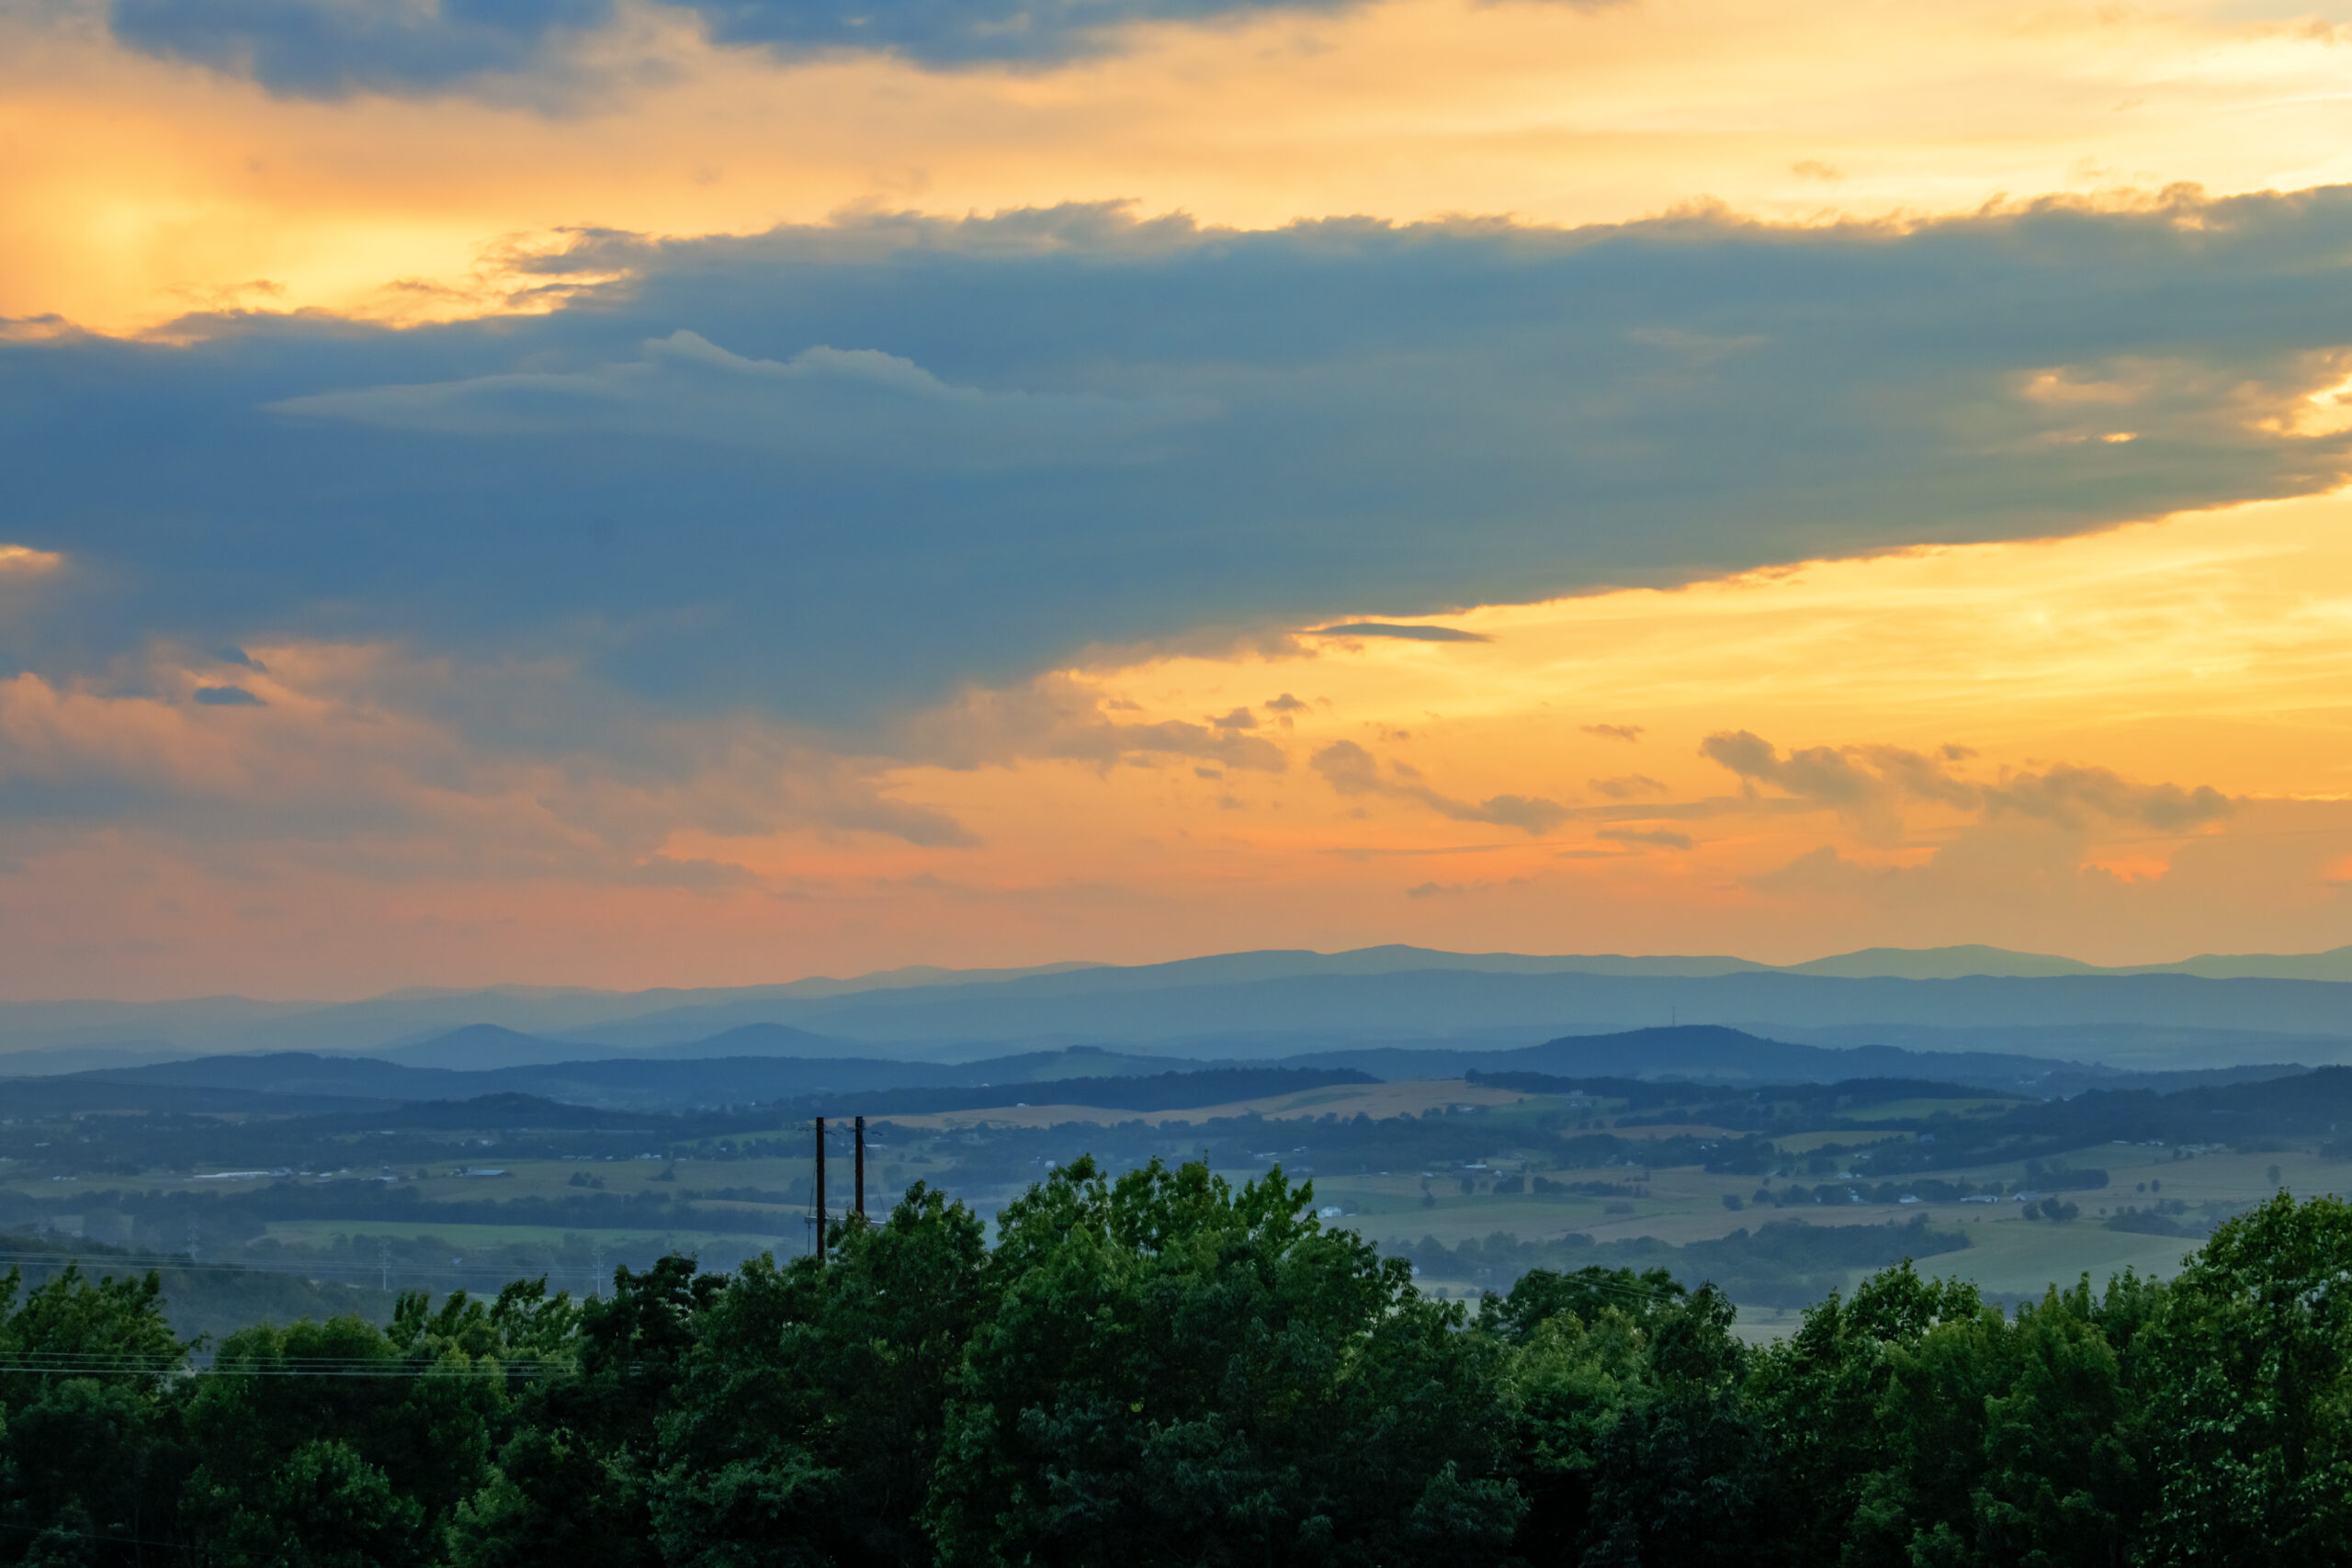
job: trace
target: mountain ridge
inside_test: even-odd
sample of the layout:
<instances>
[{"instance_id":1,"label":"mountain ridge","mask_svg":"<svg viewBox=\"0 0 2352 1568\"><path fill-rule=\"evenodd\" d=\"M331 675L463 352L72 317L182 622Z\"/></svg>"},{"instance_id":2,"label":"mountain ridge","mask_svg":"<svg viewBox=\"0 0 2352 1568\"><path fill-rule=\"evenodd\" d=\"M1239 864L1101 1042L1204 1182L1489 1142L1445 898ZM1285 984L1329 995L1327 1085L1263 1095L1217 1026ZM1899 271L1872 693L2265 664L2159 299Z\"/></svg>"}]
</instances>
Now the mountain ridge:
<instances>
[{"instance_id":1,"label":"mountain ridge","mask_svg":"<svg viewBox=\"0 0 2352 1568\"><path fill-rule=\"evenodd\" d=\"M1721 1083L1828 1082L1860 1078L1930 1079L2043 1095L2132 1084L2138 1077L2092 1065L1989 1052L1920 1053L1893 1046L1825 1047L1775 1040L1720 1025L1685 1024L1606 1034L1565 1036L1526 1046L1460 1050L1388 1046L1309 1053L1278 1059L1214 1060L1132 1055L1087 1047L1029 1053L959 1065L876 1058L716 1057L668 1060L623 1057L473 1070L401 1065L363 1056L309 1054L233 1055L36 1080L46 1101L64 1103L82 1091L110 1107L139 1092L156 1092L173 1103L267 1110L256 1101L407 1104L512 1094L607 1109L676 1110L824 1100L839 1102L917 1091L994 1091L1003 1103L1035 1092L1040 1084L1284 1072L1355 1073L1381 1080L1453 1078L1472 1072L1532 1072L1584 1078L1684 1078ZM2279 1063L2240 1072L2300 1072L2301 1063Z\"/></svg>"},{"instance_id":2,"label":"mountain ridge","mask_svg":"<svg viewBox=\"0 0 2352 1568\"><path fill-rule=\"evenodd\" d=\"M1137 965L1065 964L987 971L918 967L763 987L612 992L513 987L391 996L322 1008L210 997L186 1003L0 1003L0 1072L18 1076L206 1055L307 1051L464 1067L620 1056L652 1058L721 1055L919 1055L949 1062L1085 1043L1263 1060L1325 1045L1534 1043L1564 1033L1601 1033L1683 1019L1775 1032L2102 1029L2147 1064L2166 1058L2152 1036L2188 1029L2315 1041L2316 1060L2352 1055L2351 947L2303 954L2203 955L2164 965L2109 966L1975 944L1928 949L1868 948L1779 967L1725 956L1465 954L1393 943L1331 953L1276 948ZM734 1031L751 1031L734 1046L712 1043Z\"/></svg>"}]
</instances>

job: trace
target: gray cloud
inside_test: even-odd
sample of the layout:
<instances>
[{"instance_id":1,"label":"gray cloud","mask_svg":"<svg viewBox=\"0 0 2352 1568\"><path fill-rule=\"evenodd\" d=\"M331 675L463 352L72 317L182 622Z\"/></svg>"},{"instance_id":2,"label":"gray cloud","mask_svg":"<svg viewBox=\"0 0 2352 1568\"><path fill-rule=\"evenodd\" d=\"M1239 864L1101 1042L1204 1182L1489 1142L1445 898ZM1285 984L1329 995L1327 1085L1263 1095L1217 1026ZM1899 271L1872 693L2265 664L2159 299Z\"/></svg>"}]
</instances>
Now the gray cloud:
<instances>
[{"instance_id":1,"label":"gray cloud","mask_svg":"<svg viewBox=\"0 0 2352 1568\"><path fill-rule=\"evenodd\" d=\"M1947 774L1939 761L1895 748L1883 746L1818 747L1792 750L1784 758L1770 741L1745 730L1713 734L1702 742L1701 753L1738 775L1752 793L1758 784L1771 786L1800 801L1836 809L1869 839L1887 842L1901 833L1901 807L1906 799L1934 800L1968 809L1982 804L1981 789Z\"/></svg>"},{"instance_id":2,"label":"gray cloud","mask_svg":"<svg viewBox=\"0 0 2352 1568\"><path fill-rule=\"evenodd\" d=\"M1642 844L1680 851L1690 851L1695 843L1690 835L1670 829L1603 829L1596 831L1595 838L1627 844Z\"/></svg>"},{"instance_id":3,"label":"gray cloud","mask_svg":"<svg viewBox=\"0 0 2352 1568\"><path fill-rule=\"evenodd\" d=\"M441 5L349 4L336 0L110 0L107 20L118 41L143 53L198 63L258 81L277 94L304 97L339 97L365 90L424 94L526 73L562 73L565 45L608 26L616 17L612 0L445 0Z\"/></svg>"},{"instance_id":4,"label":"gray cloud","mask_svg":"<svg viewBox=\"0 0 2352 1568\"><path fill-rule=\"evenodd\" d=\"M2105 769L2059 765L2043 772L2006 772L1994 783L1955 777L1946 764L1975 756L1970 748L1946 745L1936 757L1884 745L1807 748L1781 755L1771 743L1747 730L1710 735L1702 744L1701 753L1739 775L1750 786L1769 784L1801 802L1838 810L1869 838L1887 842L1901 830L1900 808L1906 800L1927 801L1976 812L1986 821L2008 815L2040 819L2078 830L2104 822L2128 824L2165 831L2183 831L2230 816L2235 803L2209 785L2135 784Z\"/></svg>"},{"instance_id":5,"label":"gray cloud","mask_svg":"<svg viewBox=\"0 0 2352 1568\"><path fill-rule=\"evenodd\" d=\"M1508 827L1536 836L1554 830L1575 814L1549 799L1506 794L1473 803L1451 797L1418 782L1419 772L1401 762L1391 769L1396 777L1383 777L1377 758L1356 742L1340 740L1316 750L1308 765L1342 795L1378 795L1417 804L1453 820Z\"/></svg>"},{"instance_id":6,"label":"gray cloud","mask_svg":"<svg viewBox=\"0 0 2352 1568\"><path fill-rule=\"evenodd\" d=\"M1492 639L1483 635L1446 626L1397 625L1374 622L1351 622L1321 627L1303 635L1322 637L1385 638L1439 643L1486 642Z\"/></svg>"},{"instance_id":7,"label":"gray cloud","mask_svg":"<svg viewBox=\"0 0 2352 1568\"><path fill-rule=\"evenodd\" d=\"M1597 723L1581 727L1584 733L1600 738L1615 739L1636 744L1646 728L1642 726Z\"/></svg>"},{"instance_id":8,"label":"gray cloud","mask_svg":"<svg viewBox=\"0 0 2352 1568\"><path fill-rule=\"evenodd\" d=\"M142 52L197 62L257 80L277 94L306 97L335 97L367 90L416 94L495 87L497 78L529 73L563 76L571 49L617 18L613 0L445 0L437 6L351 3L346 0L112 0L110 20L116 39ZM1214 23L1281 12L1331 13L1353 9L1361 0L969 0L945 6L914 0L652 0L660 7L693 13L718 44L760 47L783 56L885 52L935 68L995 63L1048 65L1116 51L1123 30L1144 21ZM1563 0L1569 5L1606 5L1610 0Z\"/></svg>"},{"instance_id":9,"label":"gray cloud","mask_svg":"<svg viewBox=\"0 0 2352 1568\"><path fill-rule=\"evenodd\" d=\"M1215 406L1203 398L1114 398L1088 393L993 392L947 384L910 360L868 349L806 348L782 363L732 355L688 331L644 343L639 359L573 372L531 371L422 385L381 387L297 396L267 406L282 415L346 421L402 431L475 437L619 435L743 446L809 462L991 468L1114 460L1128 452L1134 438L1215 415Z\"/></svg>"},{"instance_id":10,"label":"gray cloud","mask_svg":"<svg viewBox=\"0 0 2352 1568\"><path fill-rule=\"evenodd\" d=\"M2177 831L2220 819L2232 814L2234 803L2210 785L2186 789L2175 784L2133 785L2107 769L2059 766L2041 774L2018 773L1984 791L1984 797L1989 815L2010 813L2041 818L2067 827L2079 827L2096 819L2136 823L2159 831Z\"/></svg>"},{"instance_id":11,"label":"gray cloud","mask_svg":"<svg viewBox=\"0 0 2352 1568\"><path fill-rule=\"evenodd\" d=\"M2321 351L2352 344L2352 193L2334 190L2115 214L2049 209L1888 229L1774 229L1705 217L1586 231L1338 221L1243 235L1087 206L961 222L888 216L753 237L664 243L593 233L546 269L627 270L549 313L393 331L310 316L183 321L170 344L68 335L0 344L0 501L16 540L65 556L70 569L17 589L0 633L0 667L96 679L157 637L194 649L319 638L398 642L467 663L560 659L622 700L707 713L756 710L874 737L969 685L1013 686L1092 646L1150 647L1220 626L1247 638L1363 613L1357 626L1625 584L1668 584L1775 562L1935 542L2058 535L2171 510L2330 487L2346 471L2347 436L2296 437L2265 419L2341 374ZM1780 761L1827 791L1898 765L1844 754ZM1750 344L1702 364L1665 344L1695 338ZM2126 421L2140 439L2120 446L2088 438ZM2098 402L2035 391L2098 383Z\"/></svg>"},{"instance_id":12,"label":"gray cloud","mask_svg":"<svg viewBox=\"0 0 2352 1568\"><path fill-rule=\"evenodd\" d=\"M682 829L740 837L797 828L823 834L876 833L938 849L973 844L973 834L944 811L895 796L885 782L888 764L830 749L804 730L748 715L682 721L660 711L621 709L547 666L453 670L438 660L402 660L387 649L295 651L262 694L243 687L197 686L184 707L169 696L180 682L167 658L142 672L143 693L110 694L92 684L54 688L34 678L0 682L0 833L46 841L95 826L126 825L232 867L240 857L276 854L390 880L426 875L571 874L709 885L709 875L666 855L665 845ZM572 703L585 715L546 714Z\"/></svg>"},{"instance_id":13,"label":"gray cloud","mask_svg":"<svg viewBox=\"0 0 2352 1568\"><path fill-rule=\"evenodd\" d=\"M1668 786L1659 780L1637 773L1603 779L1596 778L1588 781L1588 787L1607 798L1621 801L1645 795L1662 795L1668 793Z\"/></svg>"},{"instance_id":14,"label":"gray cloud","mask_svg":"<svg viewBox=\"0 0 2352 1568\"><path fill-rule=\"evenodd\" d=\"M1380 779L1378 760L1357 742L1340 740L1317 750L1310 760L1310 766L1340 794L1348 795L1384 793L1388 786Z\"/></svg>"},{"instance_id":15,"label":"gray cloud","mask_svg":"<svg viewBox=\"0 0 2352 1568\"><path fill-rule=\"evenodd\" d=\"M1702 741L1700 753L1747 780L1770 784L1797 797L1847 809L1863 809L1886 793L1888 782L1857 764L1844 752L1826 746L1792 750L1784 759L1771 743L1749 731L1716 733Z\"/></svg>"},{"instance_id":16,"label":"gray cloud","mask_svg":"<svg viewBox=\"0 0 2352 1568\"><path fill-rule=\"evenodd\" d=\"M1286 772L1289 758L1278 744L1230 722L1235 715L1207 725L1174 720L1149 724L1124 722L1108 717L1100 694L1064 677L1049 677L1013 688L970 688L948 704L909 716L877 739L877 750L891 756L957 769L1008 765L1029 757L1086 761L1106 768L1126 762L1194 758L1227 769L1273 773Z\"/></svg>"}]
</instances>

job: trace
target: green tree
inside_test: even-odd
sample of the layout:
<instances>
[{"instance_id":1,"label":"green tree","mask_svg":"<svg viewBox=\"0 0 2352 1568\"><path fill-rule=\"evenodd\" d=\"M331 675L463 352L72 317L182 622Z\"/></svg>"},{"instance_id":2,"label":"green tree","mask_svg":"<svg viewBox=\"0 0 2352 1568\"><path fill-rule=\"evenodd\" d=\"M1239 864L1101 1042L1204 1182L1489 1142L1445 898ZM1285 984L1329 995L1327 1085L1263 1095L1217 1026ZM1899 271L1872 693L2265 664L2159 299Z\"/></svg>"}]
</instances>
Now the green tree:
<instances>
[{"instance_id":1,"label":"green tree","mask_svg":"<svg viewBox=\"0 0 2352 1568\"><path fill-rule=\"evenodd\" d=\"M1571 1317L1586 1324L1595 1323L1603 1308L1611 1307L1639 1322L1686 1299L1688 1293L1668 1270L1657 1267L1639 1273L1629 1268L1589 1267L1565 1274L1542 1269L1530 1270L1514 1282L1507 1293L1486 1295L1480 1303L1478 1326L1482 1331L1523 1343L1541 1324Z\"/></svg>"},{"instance_id":2,"label":"green tree","mask_svg":"<svg viewBox=\"0 0 2352 1568\"><path fill-rule=\"evenodd\" d=\"M17 1303L22 1278L13 1268L0 1283L0 1399L6 1405L5 1436L0 1436L0 1559L109 1563L136 1562L153 1543L172 1539L176 1498L187 1462L170 1398L170 1379L185 1366L188 1346L177 1339L164 1317L158 1277L86 1279L72 1265Z\"/></svg>"},{"instance_id":3,"label":"green tree","mask_svg":"<svg viewBox=\"0 0 2352 1568\"><path fill-rule=\"evenodd\" d=\"M640 1273L616 1269L612 1295L585 1303L554 1339L572 1368L533 1383L514 1413L513 1433L498 1450L495 1469L473 1497L456 1510L450 1531L451 1557L464 1568L647 1568L660 1562L650 1495L660 1470L660 1425L686 1373L703 1314L726 1283L724 1276L698 1273L693 1258L672 1254Z\"/></svg>"},{"instance_id":4,"label":"green tree","mask_svg":"<svg viewBox=\"0 0 2352 1568\"><path fill-rule=\"evenodd\" d=\"M1647 1344L1642 1379L1617 1418L1596 1436L1591 1517L1580 1562L1594 1565L1747 1563L1754 1551L1752 1519L1768 1458L1761 1430L1745 1405L1747 1348L1730 1333L1736 1309L1710 1284L1685 1298L1653 1307L1642 1326Z\"/></svg>"},{"instance_id":5,"label":"green tree","mask_svg":"<svg viewBox=\"0 0 2352 1568\"><path fill-rule=\"evenodd\" d=\"M2139 1292L2139 1282L2129 1276L2109 1285L2112 1311L2092 1294L2086 1277L2064 1294L2052 1288L2039 1306L2022 1306L2008 1337L2011 1372L2006 1393L1986 1399L1985 1477L1974 1498L1979 1555L1986 1562L2030 1568L2083 1568L2129 1562L2144 1511L2144 1431L2137 1397L2106 1327L2132 1309L2120 1299Z\"/></svg>"},{"instance_id":6,"label":"green tree","mask_svg":"<svg viewBox=\"0 0 2352 1568\"><path fill-rule=\"evenodd\" d=\"M1595 1489L1606 1479L1601 1471L1601 1447L1628 1410L1651 1399L1649 1325L1687 1299L1686 1290L1663 1268L1645 1271L1593 1266L1566 1273L1536 1269L1521 1276L1506 1293L1487 1295L1480 1303L1477 1329L1508 1344L1506 1399L1513 1419L1512 1477L1529 1504L1516 1543L1530 1562L1576 1562L1607 1527L1595 1519Z\"/></svg>"},{"instance_id":7,"label":"green tree","mask_svg":"<svg viewBox=\"0 0 2352 1568\"><path fill-rule=\"evenodd\" d=\"M439 1562L444 1537L463 1506L492 1480L491 1458L506 1427L517 1392L505 1364L544 1348L569 1312L568 1302L545 1299L543 1286L510 1286L493 1306L453 1293L435 1313L422 1292L402 1294L387 1329L350 1317L248 1328L230 1337L187 1403L187 1431L204 1461L190 1478L186 1517L213 1562L258 1568L382 1568Z\"/></svg>"},{"instance_id":8,"label":"green tree","mask_svg":"<svg viewBox=\"0 0 2352 1568\"><path fill-rule=\"evenodd\" d=\"M1589 1318L1570 1311L1544 1316L1512 1337L1506 1399L1512 1421L1512 1463L1515 1481L1529 1505L1515 1543L1520 1552L1534 1563L1576 1562L1594 1531L1594 1506L1601 1442L1643 1392L1649 1346L1637 1319L1614 1303L1591 1306Z\"/></svg>"},{"instance_id":9,"label":"green tree","mask_svg":"<svg viewBox=\"0 0 2352 1568\"><path fill-rule=\"evenodd\" d=\"M2136 1404L2106 1325L2130 1322L2144 1303L2143 1284L2128 1275L2111 1284L2106 1302L2091 1293L2087 1280L2021 1310L2013 1324L1994 1308L1946 1316L1883 1348L1885 1381L1872 1427L1880 1461L1858 1474L1855 1506L1846 1525L1842 1561L1938 1568L2118 1563L2126 1561L2142 1514Z\"/></svg>"},{"instance_id":10,"label":"green tree","mask_svg":"<svg viewBox=\"0 0 2352 1568\"><path fill-rule=\"evenodd\" d=\"M832 1231L825 1264L806 1257L780 1268L767 1256L749 1262L703 1310L685 1378L661 1425L662 1471L652 1510L666 1562L680 1568L760 1563L919 1564L932 1556L919 1522L943 1438L947 1401L972 1332L989 1305L983 1224L973 1213L918 1183L883 1224L844 1223Z\"/></svg>"},{"instance_id":11,"label":"green tree","mask_svg":"<svg viewBox=\"0 0 2352 1568\"><path fill-rule=\"evenodd\" d=\"M2220 1227L2166 1291L2162 1308L2143 1331L2155 1383L2149 1404L2157 1499L2148 1535L2148 1559L2156 1563L2296 1565L2341 1562L2352 1533L2352 1205L2328 1196L2299 1203L2285 1193Z\"/></svg>"},{"instance_id":12,"label":"green tree","mask_svg":"<svg viewBox=\"0 0 2352 1568\"><path fill-rule=\"evenodd\" d=\"M1482 1305L1478 1327L1512 1346L1509 1397L1514 1423L1516 1479L1531 1504L1516 1544L1532 1562L1666 1563L1745 1561L1756 1545L1749 1526L1766 1458L1760 1431L1744 1404L1747 1352L1730 1332L1734 1309L1712 1286L1690 1293L1666 1272L1590 1268L1565 1275L1535 1270Z\"/></svg>"},{"instance_id":13,"label":"green tree","mask_svg":"<svg viewBox=\"0 0 2352 1568\"><path fill-rule=\"evenodd\" d=\"M1087 1158L1057 1170L1003 1212L991 1264L996 1307L975 1333L939 1467L931 1516L942 1559L950 1563L1161 1564L1464 1562L1505 1551L1524 1505L1498 1472L1504 1430L1493 1342L1461 1332L1464 1311L1420 1299L1401 1259L1384 1260L1354 1233L1323 1231L1313 1214L1311 1187L1290 1187L1279 1169L1237 1191L1197 1164L1170 1172L1157 1163L1112 1181Z\"/></svg>"},{"instance_id":14,"label":"green tree","mask_svg":"<svg viewBox=\"0 0 2352 1568\"><path fill-rule=\"evenodd\" d=\"M1973 1284L1921 1279L1907 1261L1863 1280L1847 1300L1835 1293L1807 1312L1797 1333L1757 1357L1747 1394L1773 1464L1773 1484L1759 1503L1754 1559L1800 1564L1902 1562L1917 1529L1921 1478L1905 1471L1891 1450L1900 1423L1925 1447L1917 1416L1951 1416L1966 1427L1958 1441L1972 1464L1983 1440L1967 1411L1947 1411L1935 1391L1954 1394L1966 1367L1966 1351L1986 1310ZM1948 1325L1965 1331L1923 1358L1920 1349L1932 1331ZM1905 1370L1910 1385L1897 1393L1898 1368Z\"/></svg>"}]
</instances>

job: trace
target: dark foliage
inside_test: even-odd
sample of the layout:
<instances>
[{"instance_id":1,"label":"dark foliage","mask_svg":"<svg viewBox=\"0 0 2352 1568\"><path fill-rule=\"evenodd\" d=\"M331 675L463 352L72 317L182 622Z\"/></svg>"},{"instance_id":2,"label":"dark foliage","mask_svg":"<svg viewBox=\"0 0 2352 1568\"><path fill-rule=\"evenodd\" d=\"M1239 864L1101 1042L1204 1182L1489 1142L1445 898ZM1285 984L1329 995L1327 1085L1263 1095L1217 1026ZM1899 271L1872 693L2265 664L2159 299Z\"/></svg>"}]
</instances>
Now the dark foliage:
<instances>
[{"instance_id":1,"label":"dark foliage","mask_svg":"<svg viewBox=\"0 0 2352 1568\"><path fill-rule=\"evenodd\" d=\"M1001 1214L992 1248L977 1216L919 1184L885 1220L836 1224L827 1255L713 1274L677 1256L615 1275L584 1306L533 1280L486 1300L402 1294L381 1326L355 1314L243 1327L208 1349L173 1333L156 1274L0 1281L0 1562L245 1568L629 1568L967 1564L1853 1564L1860 1568L2070 1568L2076 1564L2324 1564L2352 1556L2352 1206L2283 1197L2222 1224L2174 1282L2084 1280L2005 1313L1969 1286L1921 1278L1907 1258L1945 1240L1928 1226L1765 1226L1713 1243L1719 1271L1770 1255L1792 1276L1907 1253L1849 1292L1828 1292L1784 1343L1745 1345L1725 1296L1620 1246L1578 1247L1468 1308L1417 1291L1410 1266L1317 1220L1310 1190L1277 1173L1237 1189L1198 1166L1109 1173L1083 1159L1052 1172ZM1479 1258L1527 1250L1496 1236Z\"/></svg>"}]
</instances>

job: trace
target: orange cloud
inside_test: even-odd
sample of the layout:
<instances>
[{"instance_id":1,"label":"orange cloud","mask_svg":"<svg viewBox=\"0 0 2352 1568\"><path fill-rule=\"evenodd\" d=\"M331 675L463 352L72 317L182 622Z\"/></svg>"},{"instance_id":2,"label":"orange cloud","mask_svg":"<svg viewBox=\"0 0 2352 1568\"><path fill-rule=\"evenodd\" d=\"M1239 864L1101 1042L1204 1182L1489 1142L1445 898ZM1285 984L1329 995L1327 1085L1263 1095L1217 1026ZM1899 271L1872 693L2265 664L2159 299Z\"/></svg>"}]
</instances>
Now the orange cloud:
<instances>
[{"instance_id":1,"label":"orange cloud","mask_svg":"<svg viewBox=\"0 0 2352 1568\"><path fill-rule=\"evenodd\" d=\"M614 711L586 750L501 716L571 701L562 666L465 669L376 647L280 644L225 663L157 654L130 694L17 676L0 684L0 788L61 790L91 808L11 819L0 990L353 992L416 982L722 983L931 961L1144 960L1226 948L1391 942L1544 951L1728 951L1780 960L1875 942L1991 942L2126 963L2221 948L2311 949L2351 942L2352 495L2194 513L2064 542L1937 549L1448 616L1486 641L1386 639L1153 659L978 691L856 742L763 721ZM1627 747L1588 728L1592 712L1640 716L1643 775L1594 774ZM198 689L247 689L260 705L202 705Z\"/></svg>"}]
</instances>

